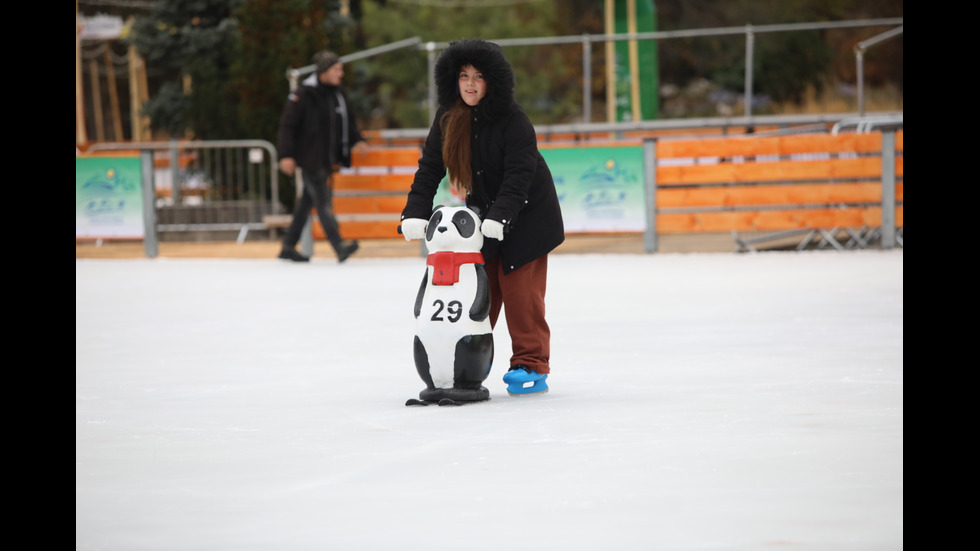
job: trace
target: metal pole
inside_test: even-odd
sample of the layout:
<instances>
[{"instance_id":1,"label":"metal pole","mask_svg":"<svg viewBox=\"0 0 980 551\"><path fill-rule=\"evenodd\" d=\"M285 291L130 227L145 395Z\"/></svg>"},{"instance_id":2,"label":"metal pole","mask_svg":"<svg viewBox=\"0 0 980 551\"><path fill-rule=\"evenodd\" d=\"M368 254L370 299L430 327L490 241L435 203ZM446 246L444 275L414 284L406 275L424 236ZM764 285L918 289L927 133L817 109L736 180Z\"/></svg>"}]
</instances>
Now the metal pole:
<instances>
[{"instance_id":1,"label":"metal pole","mask_svg":"<svg viewBox=\"0 0 980 551\"><path fill-rule=\"evenodd\" d=\"M178 178L179 178L178 171L179 159L176 139L171 138L169 151L170 159L170 168L172 196L173 205L178 207L180 199L180 192Z\"/></svg>"},{"instance_id":2,"label":"metal pole","mask_svg":"<svg viewBox=\"0 0 980 551\"><path fill-rule=\"evenodd\" d=\"M342 62L346 63L375 56L380 54L389 52L408 47L415 46L421 42L421 38L417 36L409 38L354 53L345 55L340 58Z\"/></svg>"},{"instance_id":3,"label":"metal pole","mask_svg":"<svg viewBox=\"0 0 980 551\"><path fill-rule=\"evenodd\" d=\"M605 43L606 75L606 106L607 122L616 122L616 92L615 51L614 42L608 39L608 37L615 34L615 9L614 0L605 0L605 30L607 38Z\"/></svg>"},{"instance_id":4,"label":"metal pole","mask_svg":"<svg viewBox=\"0 0 980 551\"><path fill-rule=\"evenodd\" d=\"M155 189L153 180L154 174L154 160L152 150L145 149L140 152L142 181L142 205L144 228L144 244L146 256L154 259L158 254L158 244L157 223L155 209Z\"/></svg>"},{"instance_id":5,"label":"metal pole","mask_svg":"<svg viewBox=\"0 0 980 551\"><path fill-rule=\"evenodd\" d=\"M881 142L882 176L881 228L882 234L882 248L887 249L893 249L896 243L896 222L895 218L896 202L896 177L895 162L896 158L895 145L895 130L890 128L883 130Z\"/></svg>"},{"instance_id":6,"label":"metal pole","mask_svg":"<svg viewBox=\"0 0 980 551\"><path fill-rule=\"evenodd\" d=\"M403 48L414 46L422 42L418 36L384 45L354 53L345 55L340 57L340 62L347 63ZM292 79L293 75L297 79L300 75L312 73L316 68L315 64L310 64L302 67L289 69L287 71L287 78Z\"/></svg>"},{"instance_id":7,"label":"metal pole","mask_svg":"<svg viewBox=\"0 0 980 551\"><path fill-rule=\"evenodd\" d=\"M646 225L644 233L644 250L648 253L656 253L658 248L657 232L656 228L657 220L657 209L656 192L657 188L656 171L656 138L644 139L643 148L645 192L645 208Z\"/></svg>"},{"instance_id":8,"label":"metal pole","mask_svg":"<svg viewBox=\"0 0 980 551\"><path fill-rule=\"evenodd\" d=\"M856 62L857 88L858 104L858 114L863 117L865 114L864 99L864 75L863 50L855 46Z\"/></svg>"},{"instance_id":9,"label":"metal pole","mask_svg":"<svg viewBox=\"0 0 980 551\"><path fill-rule=\"evenodd\" d=\"M904 25L900 26L875 36L870 39L862 41L855 45L854 49L856 57L857 69L857 80L859 115L864 117L864 74L863 61L864 51L873 45L904 33Z\"/></svg>"},{"instance_id":10,"label":"metal pole","mask_svg":"<svg viewBox=\"0 0 980 551\"><path fill-rule=\"evenodd\" d=\"M427 71L428 75L428 98L429 120L430 126L434 119L437 108L437 103L435 87L435 69L434 69L436 58L435 52L436 46L435 42L426 42L425 48L427 52L428 67Z\"/></svg>"},{"instance_id":11,"label":"metal pole","mask_svg":"<svg viewBox=\"0 0 980 551\"><path fill-rule=\"evenodd\" d=\"M583 59L583 96L582 100L583 108L583 117L582 122L588 123L591 122L591 87L592 83L591 56L591 42L589 39L588 34L584 34L582 39Z\"/></svg>"},{"instance_id":12,"label":"metal pole","mask_svg":"<svg viewBox=\"0 0 980 551\"><path fill-rule=\"evenodd\" d=\"M745 78L745 91L744 102L745 106L744 111L746 117L751 117L752 111L753 81L754 32L751 24L747 24L745 28L746 38L746 55Z\"/></svg>"}]
</instances>

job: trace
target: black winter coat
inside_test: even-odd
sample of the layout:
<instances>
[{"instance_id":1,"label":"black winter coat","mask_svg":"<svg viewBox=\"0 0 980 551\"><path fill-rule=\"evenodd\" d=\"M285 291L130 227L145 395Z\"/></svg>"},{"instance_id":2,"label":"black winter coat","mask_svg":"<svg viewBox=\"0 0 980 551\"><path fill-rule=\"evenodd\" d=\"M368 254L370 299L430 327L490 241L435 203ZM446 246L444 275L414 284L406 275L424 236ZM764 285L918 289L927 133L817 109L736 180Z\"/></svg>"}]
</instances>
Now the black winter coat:
<instances>
[{"instance_id":1,"label":"black winter coat","mask_svg":"<svg viewBox=\"0 0 980 551\"><path fill-rule=\"evenodd\" d=\"M447 175L442 155L442 133L439 122L442 115L458 98L457 77L460 66L471 64L482 72L488 83L487 95L472 111L472 150L473 190L466 198L467 205L478 210L482 217L500 221L505 225L504 241L486 239L483 252L487 260L499 252L505 274L549 253L564 241L564 227L556 189L550 170L537 148L536 131L523 109L513 101L513 72L498 46L482 41L459 41L441 55L436 65L436 81L440 105L426 140L402 218L429 218L440 182Z\"/></svg>"},{"instance_id":2,"label":"black winter coat","mask_svg":"<svg viewBox=\"0 0 980 551\"><path fill-rule=\"evenodd\" d=\"M335 164L349 167L351 163L350 148L362 138L346 96L339 87L325 85L319 82L313 74L300 85L296 91L290 93L285 103L280 121L278 140L279 158L294 158L298 166L305 171L315 171L321 168L330 172ZM343 100L343 109L339 109L338 93Z\"/></svg>"}]
</instances>

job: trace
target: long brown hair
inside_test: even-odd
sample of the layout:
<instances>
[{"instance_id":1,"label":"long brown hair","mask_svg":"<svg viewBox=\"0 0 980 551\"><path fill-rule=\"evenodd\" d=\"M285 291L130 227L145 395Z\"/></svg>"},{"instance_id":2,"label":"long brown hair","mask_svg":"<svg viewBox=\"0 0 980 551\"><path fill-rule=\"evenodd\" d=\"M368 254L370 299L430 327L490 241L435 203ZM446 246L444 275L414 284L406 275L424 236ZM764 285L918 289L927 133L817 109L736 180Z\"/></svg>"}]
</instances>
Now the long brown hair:
<instances>
[{"instance_id":1,"label":"long brown hair","mask_svg":"<svg viewBox=\"0 0 980 551\"><path fill-rule=\"evenodd\" d=\"M458 98L456 104L444 113L440 121L443 139L442 150L444 163L449 173L450 185L458 191L468 193L472 191L471 143L471 108Z\"/></svg>"}]
</instances>

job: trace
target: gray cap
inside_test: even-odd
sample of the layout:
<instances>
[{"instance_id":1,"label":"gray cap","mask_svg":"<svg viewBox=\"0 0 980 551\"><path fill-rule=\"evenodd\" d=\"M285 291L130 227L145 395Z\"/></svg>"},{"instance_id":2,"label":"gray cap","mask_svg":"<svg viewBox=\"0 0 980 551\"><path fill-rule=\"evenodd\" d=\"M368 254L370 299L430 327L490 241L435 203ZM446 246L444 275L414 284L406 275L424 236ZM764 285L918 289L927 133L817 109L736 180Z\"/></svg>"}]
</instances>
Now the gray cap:
<instances>
[{"instance_id":1,"label":"gray cap","mask_svg":"<svg viewBox=\"0 0 980 551\"><path fill-rule=\"evenodd\" d=\"M312 60L316 67L317 74L320 74L326 71L331 67L341 61L339 56L335 53L327 50L319 51L314 55Z\"/></svg>"}]
</instances>

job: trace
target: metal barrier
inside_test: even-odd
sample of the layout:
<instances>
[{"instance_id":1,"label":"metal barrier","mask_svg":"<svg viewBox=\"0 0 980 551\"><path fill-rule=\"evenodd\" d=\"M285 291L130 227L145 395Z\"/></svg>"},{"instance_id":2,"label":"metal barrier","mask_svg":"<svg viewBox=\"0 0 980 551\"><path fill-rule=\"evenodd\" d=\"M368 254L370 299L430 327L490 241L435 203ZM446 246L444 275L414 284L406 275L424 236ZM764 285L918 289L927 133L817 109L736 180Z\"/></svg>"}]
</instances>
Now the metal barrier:
<instances>
[{"instance_id":1,"label":"metal barrier","mask_svg":"<svg viewBox=\"0 0 980 551\"><path fill-rule=\"evenodd\" d=\"M167 142L118 142L93 144L86 154L114 151L139 151L144 161L144 193L152 201L153 223L147 222L147 241L157 242L159 232L202 232L231 231L238 232L238 241L242 242L250 230L267 230L262 220L263 216L283 213L283 207L279 201L277 149L266 140L171 141Z\"/></svg>"},{"instance_id":2,"label":"metal barrier","mask_svg":"<svg viewBox=\"0 0 980 551\"><path fill-rule=\"evenodd\" d=\"M281 218L285 210L279 200L277 149L265 140L231 140L223 141L120 142L93 144L85 154L90 155L113 151L139 152L143 164L145 237L147 256L156 257L159 232L237 232L237 242L242 242L250 231L272 231L263 219ZM902 245L901 224L895 220L895 131L883 122L888 120L897 128L904 126L901 112L855 117L855 113L734 117L535 126L545 144L560 134L562 142L573 134L576 143L620 139L638 132L670 131L671 140L703 138L702 130L718 138L729 135L748 140L750 127L756 138L788 134L826 133L831 124L840 129L856 121L883 126L881 179L882 183L880 237L883 246ZM419 144L425 139L427 129L381 129L374 140L384 147L407 140ZM656 158L654 141L644 138L645 182L656 185ZM656 236L656 205L648 204L644 249L651 253L657 251ZM303 246L312 248L311 232L305 231ZM850 236L858 243L864 243L870 236L858 234ZM674 134L678 129L691 134ZM657 197L649 188L647 196ZM217 239L228 240L231 234Z\"/></svg>"},{"instance_id":3,"label":"metal barrier","mask_svg":"<svg viewBox=\"0 0 980 551\"><path fill-rule=\"evenodd\" d=\"M856 132L863 133L870 132L877 128L899 127L903 126L903 113L895 115L885 115L867 116L847 117L834 124L831 130L831 134L838 134L847 128L853 127Z\"/></svg>"},{"instance_id":4,"label":"metal barrier","mask_svg":"<svg viewBox=\"0 0 980 551\"><path fill-rule=\"evenodd\" d=\"M855 47L858 77L857 86L859 114L864 115L864 87L863 60L864 52L873 45L903 33L903 17L859 20L760 25L747 24L743 26L614 34L509 38L495 38L489 40L503 47L526 46L541 47L580 43L582 49L581 86L582 108L581 120L592 122L592 48L595 43L609 43L627 41L664 41L672 39L745 35L745 81L743 98L753 98L753 80L756 62L754 55L756 35L779 32L824 31L849 28L862 28L893 25L898 25L884 33L858 43ZM426 53L428 66L428 85L427 104L430 122L435 115L437 108L436 93L434 83L434 67L439 51L449 48L450 42L424 42L417 36L340 57L344 63L367 58L400 49L413 47ZM316 66L312 64L297 68L287 68L286 74L291 90L297 88L301 76L314 72ZM747 100L743 102L745 118L751 119L753 102ZM611 88L607 93L607 104L611 104L613 98L609 95Z\"/></svg>"}]
</instances>

